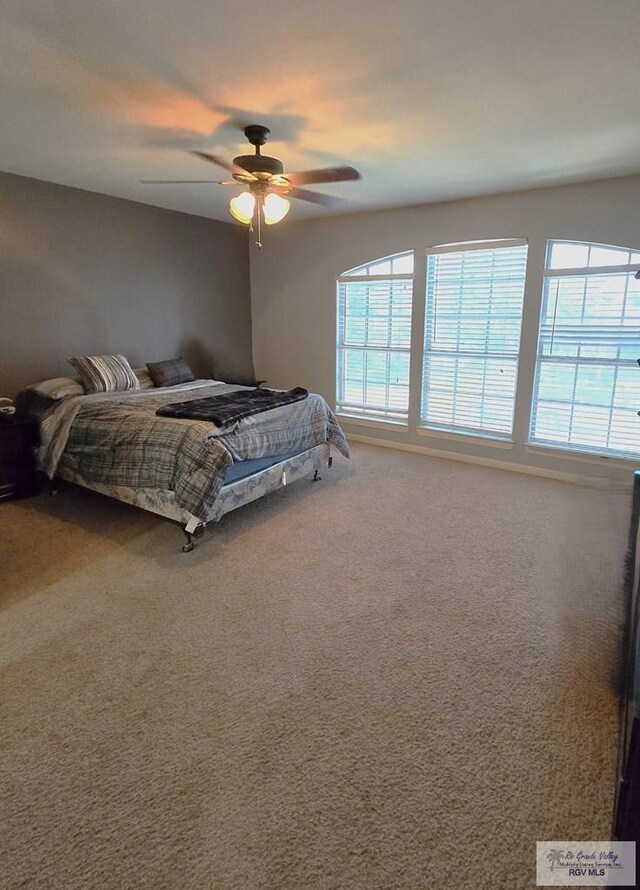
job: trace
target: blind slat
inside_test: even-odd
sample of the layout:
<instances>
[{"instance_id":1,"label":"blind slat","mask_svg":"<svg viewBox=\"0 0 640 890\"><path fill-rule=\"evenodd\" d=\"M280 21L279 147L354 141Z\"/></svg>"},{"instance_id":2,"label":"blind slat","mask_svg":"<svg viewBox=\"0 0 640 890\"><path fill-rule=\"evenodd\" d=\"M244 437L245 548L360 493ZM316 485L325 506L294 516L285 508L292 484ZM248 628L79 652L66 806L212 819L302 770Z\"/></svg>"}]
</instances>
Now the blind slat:
<instances>
[{"instance_id":1,"label":"blind slat","mask_svg":"<svg viewBox=\"0 0 640 890\"><path fill-rule=\"evenodd\" d=\"M370 280L338 280L337 353L337 410L380 419L407 420L409 406L409 376L413 279L389 277L383 280L378 277L380 273L396 271L405 274L414 254L404 254L354 270L351 274L363 275L367 270L377 278Z\"/></svg>"},{"instance_id":2,"label":"blind slat","mask_svg":"<svg viewBox=\"0 0 640 890\"><path fill-rule=\"evenodd\" d=\"M427 261L427 279L421 423L452 431L488 434L503 438L511 436L515 394L527 253L527 244L501 244L497 246L430 254Z\"/></svg>"},{"instance_id":3,"label":"blind slat","mask_svg":"<svg viewBox=\"0 0 640 890\"><path fill-rule=\"evenodd\" d=\"M548 251L552 267L567 263L568 257L594 268L555 276L551 269L545 273L529 441L602 454L640 454L640 420L636 414L640 401L640 379L636 362L640 355L640 281L635 279L633 271L609 273L600 272L597 266L621 256L632 262L639 256L626 248L603 248L592 244L550 243Z\"/></svg>"}]
</instances>

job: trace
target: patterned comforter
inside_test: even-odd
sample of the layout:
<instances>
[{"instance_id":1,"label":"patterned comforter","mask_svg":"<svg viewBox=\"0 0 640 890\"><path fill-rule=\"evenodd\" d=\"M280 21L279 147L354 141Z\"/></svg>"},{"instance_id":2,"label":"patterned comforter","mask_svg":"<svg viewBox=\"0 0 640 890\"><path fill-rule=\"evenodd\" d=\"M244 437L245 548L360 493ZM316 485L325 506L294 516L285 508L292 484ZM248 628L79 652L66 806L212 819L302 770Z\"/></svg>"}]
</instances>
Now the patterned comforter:
<instances>
[{"instance_id":1,"label":"patterned comforter","mask_svg":"<svg viewBox=\"0 0 640 890\"><path fill-rule=\"evenodd\" d=\"M156 415L157 409L176 401L176 393L182 401L244 389L208 380L201 380L177 386L120 393L103 393L63 399L42 421L39 467L52 478L59 464L90 482L139 488L167 489L174 492L176 504L204 522L223 485L227 471L232 462L305 450L326 442L332 443L345 457L349 457L348 443L331 410L319 395L311 393L306 399L243 419L230 428L218 429L209 422L161 417Z\"/></svg>"}]
</instances>

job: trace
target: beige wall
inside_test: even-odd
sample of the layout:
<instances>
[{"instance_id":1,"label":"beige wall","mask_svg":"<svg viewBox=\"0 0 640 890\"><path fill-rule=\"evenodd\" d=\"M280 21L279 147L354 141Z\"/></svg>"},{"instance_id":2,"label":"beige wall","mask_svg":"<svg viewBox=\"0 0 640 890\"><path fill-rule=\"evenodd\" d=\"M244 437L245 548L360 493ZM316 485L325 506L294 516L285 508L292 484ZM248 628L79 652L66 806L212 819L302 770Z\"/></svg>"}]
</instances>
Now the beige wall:
<instances>
[{"instance_id":1,"label":"beige wall","mask_svg":"<svg viewBox=\"0 0 640 890\"><path fill-rule=\"evenodd\" d=\"M533 376L545 246L547 238L564 238L640 247L640 176L636 176L466 200L295 223L287 222L266 232L264 250L251 253L253 343L256 373L272 385L286 387L301 385L320 392L331 404L335 404L335 376L336 278L341 272L375 258L414 248L419 256L426 246L469 240L519 237L529 239L529 256L514 436L516 444L510 449L475 443L462 437L456 440L358 426L347 426L348 432L420 447L582 475L629 475L631 465L599 458L587 460L525 448ZM419 275L414 314L414 353L420 350L424 309L424 278ZM419 362L412 369L414 422L419 398ZM640 409L640 371L638 401Z\"/></svg>"},{"instance_id":2,"label":"beige wall","mask_svg":"<svg viewBox=\"0 0 640 890\"><path fill-rule=\"evenodd\" d=\"M335 402L335 279L342 271L374 258L413 248L419 253L428 245L485 238L524 237L529 241L529 260L513 449L479 444L464 438L450 439L351 425L347 432L434 450L570 473L628 476L630 464L529 450L525 447L546 238L566 238L640 247L640 176L416 207L302 222L288 221L267 231L264 251L251 250L251 300L246 232L240 227L7 174L0 176L0 393L9 395L34 380L70 372L66 359L70 354L121 351L136 364L184 354L198 374L232 378L252 373L251 340L256 373L274 386L305 385ZM423 320L423 284L418 278L414 318L414 353L419 353ZM413 418L415 422L420 380L418 362L412 370Z\"/></svg>"},{"instance_id":3,"label":"beige wall","mask_svg":"<svg viewBox=\"0 0 640 890\"><path fill-rule=\"evenodd\" d=\"M136 365L184 354L199 375L226 377L252 374L248 239L241 227L8 174L0 174L0 396L13 395L18 389L38 379L71 373L66 358L75 354L122 352Z\"/></svg>"}]
</instances>

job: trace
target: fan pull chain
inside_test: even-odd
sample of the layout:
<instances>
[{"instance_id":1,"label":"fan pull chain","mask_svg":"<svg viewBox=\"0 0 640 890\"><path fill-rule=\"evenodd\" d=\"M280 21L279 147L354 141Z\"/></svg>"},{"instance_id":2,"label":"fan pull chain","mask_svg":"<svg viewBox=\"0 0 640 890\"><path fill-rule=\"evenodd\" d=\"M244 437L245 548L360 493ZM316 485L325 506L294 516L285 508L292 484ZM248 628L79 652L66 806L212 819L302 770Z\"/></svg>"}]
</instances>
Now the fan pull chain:
<instances>
[{"instance_id":1,"label":"fan pull chain","mask_svg":"<svg viewBox=\"0 0 640 890\"><path fill-rule=\"evenodd\" d=\"M257 227L257 239L255 240L258 250L262 249L261 234L261 212L263 201L263 199L261 195L256 203Z\"/></svg>"},{"instance_id":2,"label":"fan pull chain","mask_svg":"<svg viewBox=\"0 0 640 890\"><path fill-rule=\"evenodd\" d=\"M260 239L261 235L260 219L259 210L258 211L258 234L256 239L254 239L254 242L259 249L261 249L263 245ZM249 234L253 235L255 231L253 221L249 222L248 230Z\"/></svg>"}]
</instances>

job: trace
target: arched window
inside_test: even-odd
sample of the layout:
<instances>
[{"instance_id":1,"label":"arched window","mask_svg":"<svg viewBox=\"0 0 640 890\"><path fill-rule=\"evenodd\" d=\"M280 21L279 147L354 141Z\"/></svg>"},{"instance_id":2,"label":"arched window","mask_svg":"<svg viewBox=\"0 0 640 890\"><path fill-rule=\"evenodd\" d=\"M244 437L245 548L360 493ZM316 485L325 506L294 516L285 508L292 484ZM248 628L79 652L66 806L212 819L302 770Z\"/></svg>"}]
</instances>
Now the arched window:
<instances>
[{"instance_id":1,"label":"arched window","mask_svg":"<svg viewBox=\"0 0 640 890\"><path fill-rule=\"evenodd\" d=\"M414 271L414 255L413 251L410 251L379 259L355 268L343 273L339 278L348 277L367 277L377 275L389 276L394 275L412 275Z\"/></svg>"},{"instance_id":2,"label":"arched window","mask_svg":"<svg viewBox=\"0 0 640 890\"><path fill-rule=\"evenodd\" d=\"M378 420L407 423L409 407L409 378L414 255L412 251L380 259L343 273L337 281L337 410L343 414Z\"/></svg>"},{"instance_id":3,"label":"arched window","mask_svg":"<svg viewBox=\"0 0 640 890\"><path fill-rule=\"evenodd\" d=\"M530 442L565 448L622 456L640 454L640 419L637 414L640 402L640 281L635 275L640 269L640 251L632 248L568 241L548 241L530 431Z\"/></svg>"}]
</instances>

